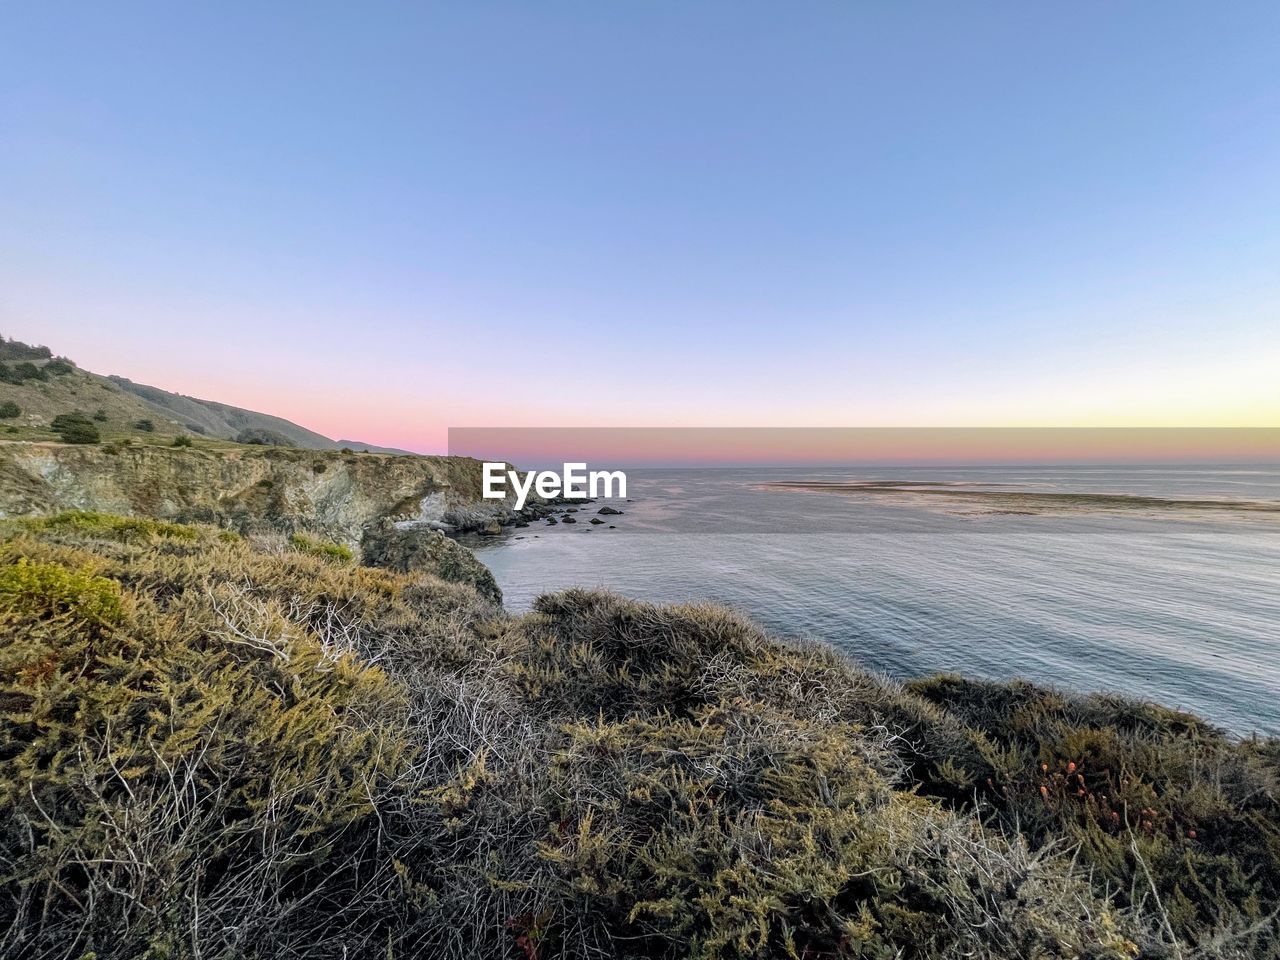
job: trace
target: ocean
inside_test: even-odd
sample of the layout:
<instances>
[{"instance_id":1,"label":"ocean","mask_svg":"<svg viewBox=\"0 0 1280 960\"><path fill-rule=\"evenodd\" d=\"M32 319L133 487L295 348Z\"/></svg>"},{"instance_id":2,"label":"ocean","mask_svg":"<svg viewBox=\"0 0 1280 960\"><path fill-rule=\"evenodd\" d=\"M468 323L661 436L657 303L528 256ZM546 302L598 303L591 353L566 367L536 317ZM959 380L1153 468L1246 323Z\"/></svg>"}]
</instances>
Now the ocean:
<instances>
[{"instance_id":1,"label":"ocean","mask_svg":"<svg viewBox=\"0 0 1280 960\"><path fill-rule=\"evenodd\" d=\"M785 467L628 470L628 498L580 506L574 525L537 523L472 545L497 579L510 610L527 610L539 594L572 586L604 587L647 602L714 601L743 611L778 636L824 640L864 666L901 679L942 671L995 679L1023 678L1078 691L1114 691L1189 710L1238 733L1280 733L1280 511L1280 466L815 469ZM598 526L585 522L604 504L624 511ZM837 492L767 485L785 482L846 485Z\"/></svg>"}]
</instances>

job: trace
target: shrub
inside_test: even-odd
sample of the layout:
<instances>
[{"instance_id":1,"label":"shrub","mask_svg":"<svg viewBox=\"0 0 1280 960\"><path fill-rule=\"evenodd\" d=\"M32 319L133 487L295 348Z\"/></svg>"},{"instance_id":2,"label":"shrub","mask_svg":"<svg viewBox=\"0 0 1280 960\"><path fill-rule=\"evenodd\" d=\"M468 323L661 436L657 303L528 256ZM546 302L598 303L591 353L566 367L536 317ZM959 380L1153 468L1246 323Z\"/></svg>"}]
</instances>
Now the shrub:
<instances>
[{"instance_id":1,"label":"shrub","mask_svg":"<svg viewBox=\"0 0 1280 960\"><path fill-rule=\"evenodd\" d=\"M0 956L142 957L520 957L526 960L795 958L1119 960L1136 957L1217 960L1274 956L1277 741L1235 742L1187 715L1120 700L944 677L901 686L862 671L826 648L777 642L745 618L707 604L663 608L581 589L540 598L532 614L508 617L465 585L338 562L312 537L237 539L213 528L93 514L67 514L0 527ZM1111 836L1069 788L1079 770L1129 801L1133 830ZM1190 814L1216 837L1174 839Z\"/></svg>"},{"instance_id":2,"label":"shrub","mask_svg":"<svg viewBox=\"0 0 1280 960\"><path fill-rule=\"evenodd\" d=\"M51 427L59 436L62 441L69 444L90 444L99 442L100 436L98 429L89 417L79 412L56 415L51 422Z\"/></svg>"},{"instance_id":3,"label":"shrub","mask_svg":"<svg viewBox=\"0 0 1280 960\"><path fill-rule=\"evenodd\" d=\"M52 376L62 376L67 375L73 372L75 368L74 364L64 358L55 358L46 363L43 368L45 373Z\"/></svg>"},{"instance_id":4,"label":"shrub","mask_svg":"<svg viewBox=\"0 0 1280 960\"><path fill-rule=\"evenodd\" d=\"M243 956L271 943L274 956L291 952L290 939L341 937L379 890L356 869L377 848L377 815L391 813L399 795L396 773L409 769L403 694L382 672L326 650L305 632L291 632L271 610L238 609L227 591L203 600L193 592L167 611L144 597L124 597L119 582L96 574L84 554L54 551L37 558L11 555L0 579L0 626L24 641L0 648L0 681L4 685L0 780L5 878L0 881L0 951L6 956L59 954L119 957L210 954ZM214 632L201 642L189 632L193 617ZM388 864L375 881L384 886L393 877ZM304 934L287 932L297 922L310 929Z\"/></svg>"},{"instance_id":5,"label":"shrub","mask_svg":"<svg viewBox=\"0 0 1280 960\"><path fill-rule=\"evenodd\" d=\"M965 772L973 786L967 800L979 798L995 826L1020 832L1036 845L1064 838L1079 847L1082 861L1118 885L1120 904L1137 908L1158 897L1163 937L1196 948L1226 942L1254 957L1280 950L1273 914L1280 899L1280 796L1275 742L1239 744L1193 715L1112 695L1077 696L1021 682L997 685L948 675L915 681L907 688L964 722L967 736L978 747ZM937 785L926 780L924 790L934 791Z\"/></svg>"},{"instance_id":6,"label":"shrub","mask_svg":"<svg viewBox=\"0 0 1280 960\"><path fill-rule=\"evenodd\" d=\"M123 542L130 542L158 538L195 541L200 537L199 529L193 526L174 523L143 517L127 517L88 511L68 511L48 517L20 521L22 528L32 532L59 533L72 533L92 537L102 537Z\"/></svg>"},{"instance_id":7,"label":"shrub","mask_svg":"<svg viewBox=\"0 0 1280 960\"><path fill-rule=\"evenodd\" d=\"M275 431L262 428L243 429L236 435L235 442L250 445L259 445L279 447L297 447L295 443L286 436Z\"/></svg>"},{"instance_id":8,"label":"shrub","mask_svg":"<svg viewBox=\"0 0 1280 960\"><path fill-rule=\"evenodd\" d=\"M104 422L108 420L108 416L105 410L100 407L93 415L94 421Z\"/></svg>"},{"instance_id":9,"label":"shrub","mask_svg":"<svg viewBox=\"0 0 1280 960\"><path fill-rule=\"evenodd\" d=\"M290 544L293 549L303 553L336 561L345 564L353 563L355 558L352 550L347 546L312 537L300 532L296 532L290 536Z\"/></svg>"},{"instance_id":10,"label":"shrub","mask_svg":"<svg viewBox=\"0 0 1280 960\"><path fill-rule=\"evenodd\" d=\"M29 380L47 380L45 369L30 362L24 362L18 363L11 367L7 363L0 362L0 382L5 382L13 384L20 384Z\"/></svg>"},{"instance_id":11,"label":"shrub","mask_svg":"<svg viewBox=\"0 0 1280 960\"><path fill-rule=\"evenodd\" d=\"M34 617L57 622L73 634L79 626L92 626L95 633L100 633L118 621L121 611L121 594L119 585L113 581L92 575L91 569L70 570L55 564L32 562L23 556L0 569L0 616Z\"/></svg>"},{"instance_id":12,"label":"shrub","mask_svg":"<svg viewBox=\"0 0 1280 960\"><path fill-rule=\"evenodd\" d=\"M154 432L155 426L153 420L145 418L133 422L132 426L136 429L146 433Z\"/></svg>"},{"instance_id":13,"label":"shrub","mask_svg":"<svg viewBox=\"0 0 1280 960\"><path fill-rule=\"evenodd\" d=\"M1036 863L1023 847L1010 846L905 794L895 794L879 769L881 744L856 729L797 721L759 704L699 708L688 720L659 715L651 720L577 722L567 727L568 741L552 760L560 823L539 854L556 868L570 914L541 932L540 947L557 956L567 931L604 953L610 944L628 943L624 956L743 957L901 956L906 946L914 956L1127 957L1131 948L1108 908L1090 891L1084 877L1059 860ZM1044 905L1037 912L1024 909L1033 898Z\"/></svg>"},{"instance_id":14,"label":"shrub","mask_svg":"<svg viewBox=\"0 0 1280 960\"><path fill-rule=\"evenodd\" d=\"M176 447L193 447L193 440L188 436L184 435L177 435L172 441L171 446Z\"/></svg>"},{"instance_id":15,"label":"shrub","mask_svg":"<svg viewBox=\"0 0 1280 960\"><path fill-rule=\"evenodd\" d=\"M45 346L34 346L12 339L7 339L0 337L0 360L48 360L52 355L51 350Z\"/></svg>"},{"instance_id":16,"label":"shrub","mask_svg":"<svg viewBox=\"0 0 1280 960\"><path fill-rule=\"evenodd\" d=\"M12 419L18 417L21 413L21 408L13 401L0 402L0 419Z\"/></svg>"}]
</instances>

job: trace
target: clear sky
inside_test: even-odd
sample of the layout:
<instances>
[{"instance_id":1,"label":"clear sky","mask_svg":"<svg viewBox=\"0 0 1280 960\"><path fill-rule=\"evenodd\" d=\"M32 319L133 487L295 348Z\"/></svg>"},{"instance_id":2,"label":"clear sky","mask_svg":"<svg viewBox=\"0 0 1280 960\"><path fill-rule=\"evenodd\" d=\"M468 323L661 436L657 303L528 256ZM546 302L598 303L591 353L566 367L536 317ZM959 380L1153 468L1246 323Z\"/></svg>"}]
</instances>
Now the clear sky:
<instances>
[{"instance_id":1,"label":"clear sky","mask_svg":"<svg viewBox=\"0 0 1280 960\"><path fill-rule=\"evenodd\" d=\"M5 3L0 23L0 333L46 343L90 369L279 414L325 433L427 451L444 447L446 426L1280 425L1280 3L639 2L223 3Z\"/></svg>"}]
</instances>

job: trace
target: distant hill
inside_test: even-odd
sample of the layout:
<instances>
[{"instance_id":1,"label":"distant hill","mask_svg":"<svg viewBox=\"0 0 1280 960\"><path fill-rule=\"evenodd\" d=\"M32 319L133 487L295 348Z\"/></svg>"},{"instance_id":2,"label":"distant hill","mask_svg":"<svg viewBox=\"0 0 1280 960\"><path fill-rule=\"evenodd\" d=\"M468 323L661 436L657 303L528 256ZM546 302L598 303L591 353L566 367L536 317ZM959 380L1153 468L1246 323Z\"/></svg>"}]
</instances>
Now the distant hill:
<instances>
[{"instance_id":1,"label":"distant hill","mask_svg":"<svg viewBox=\"0 0 1280 960\"><path fill-rule=\"evenodd\" d=\"M282 418L212 401L186 396L135 382L123 377L109 376L109 380L122 389L138 397L158 412L182 424L193 432L207 436L233 440L244 431L268 431L285 438L294 446L312 449L336 449L335 441Z\"/></svg>"},{"instance_id":2,"label":"distant hill","mask_svg":"<svg viewBox=\"0 0 1280 960\"><path fill-rule=\"evenodd\" d=\"M380 453L407 454L411 452L349 440L334 440L280 417L175 393L117 376L102 376L82 369L64 357L55 357L48 347L31 345L0 337L0 415L0 440L6 432L19 438L40 437L49 433L53 417L79 411L94 420L104 438L148 435L171 436L188 434L222 440L292 446L320 450L350 449Z\"/></svg>"},{"instance_id":3,"label":"distant hill","mask_svg":"<svg viewBox=\"0 0 1280 960\"><path fill-rule=\"evenodd\" d=\"M178 394L116 376L109 376L109 380L177 420L196 432L208 436L234 440L246 434L272 434L285 439L294 446L311 449L343 449L383 453L406 454L411 452L393 448L381 447L353 440L333 440L285 419L221 403Z\"/></svg>"},{"instance_id":4,"label":"distant hill","mask_svg":"<svg viewBox=\"0 0 1280 960\"><path fill-rule=\"evenodd\" d=\"M105 437L151 434L161 437L170 437L187 432L181 424L175 423L151 405L105 378L81 369L65 358L54 358L47 349L0 339L0 438L25 439L48 439L53 437L51 426L54 417L78 411L90 419Z\"/></svg>"}]
</instances>

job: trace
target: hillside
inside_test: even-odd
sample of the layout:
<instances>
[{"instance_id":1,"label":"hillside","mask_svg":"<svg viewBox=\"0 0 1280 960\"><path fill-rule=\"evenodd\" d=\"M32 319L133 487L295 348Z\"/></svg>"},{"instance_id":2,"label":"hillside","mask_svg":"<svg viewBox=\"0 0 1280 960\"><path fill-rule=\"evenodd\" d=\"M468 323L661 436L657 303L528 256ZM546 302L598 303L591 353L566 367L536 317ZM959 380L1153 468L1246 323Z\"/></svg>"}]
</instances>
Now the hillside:
<instances>
[{"instance_id":1,"label":"hillside","mask_svg":"<svg viewBox=\"0 0 1280 960\"><path fill-rule=\"evenodd\" d=\"M212 401L185 396L115 376L103 376L82 369L66 357L54 357L50 348L0 338L0 406L11 402L20 412L0 420L0 438L55 439L51 424L56 416L79 412L92 420L103 439L166 437L188 435L233 441L252 436L255 442L320 450L350 450L386 453L408 453L349 440L336 441L282 418Z\"/></svg>"},{"instance_id":2,"label":"hillside","mask_svg":"<svg viewBox=\"0 0 1280 960\"><path fill-rule=\"evenodd\" d=\"M391 448L381 447L351 440L333 440L283 418L221 403L177 394L114 375L107 378L114 384L141 399L159 413L181 423L191 430L206 436L233 440L247 433L257 433L286 440L288 445L317 450L337 450L345 448L364 452L406 454L410 452Z\"/></svg>"},{"instance_id":3,"label":"hillside","mask_svg":"<svg viewBox=\"0 0 1280 960\"><path fill-rule=\"evenodd\" d=\"M90 417L105 438L148 435L168 437L188 432L183 426L158 412L156 408L107 379L83 370L64 358L41 358L21 361L0 360L0 407L9 403L17 412L0 420L0 439L53 439L52 420L59 415L79 411ZM0 345L0 356L16 347L26 346L9 341Z\"/></svg>"},{"instance_id":4,"label":"hillside","mask_svg":"<svg viewBox=\"0 0 1280 960\"><path fill-rule=\"evenodd\" d=\"M342 555L275 537L143 520L69 514L0 528L0 630L13 641L0 651L0 956L33 957L446 958L521 958L525 960L799 958L1042 960L1275 958L1280 858L1276 742L1235 742L1190 715L1132 701L941 677L899 687L822 648L776 640L742 617L712 606L657 607L581 590L542 597L531 615L511 617L464 585L352 566Z\"/></svg>"},{"instance_id":5,"label":"hillside","mask_svg":"<svg viewBox=\"0 0 1280 960\"><path fill-rule=\"evenodd\" d=\"M154 410L198 433L212 437L232 439L247 429L268 430L286 438L295 446L317 449L332 449L335 441L281 418L215 402L191 398L134 382L122 377L110 376L110 381L125 391L140 398Z\"/></svg>"}]
</instances>

